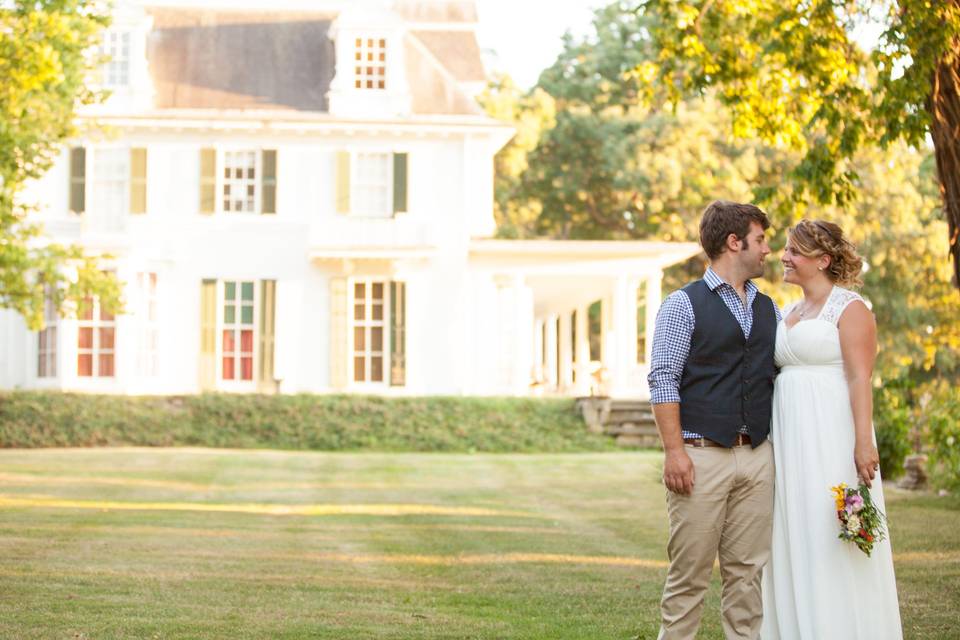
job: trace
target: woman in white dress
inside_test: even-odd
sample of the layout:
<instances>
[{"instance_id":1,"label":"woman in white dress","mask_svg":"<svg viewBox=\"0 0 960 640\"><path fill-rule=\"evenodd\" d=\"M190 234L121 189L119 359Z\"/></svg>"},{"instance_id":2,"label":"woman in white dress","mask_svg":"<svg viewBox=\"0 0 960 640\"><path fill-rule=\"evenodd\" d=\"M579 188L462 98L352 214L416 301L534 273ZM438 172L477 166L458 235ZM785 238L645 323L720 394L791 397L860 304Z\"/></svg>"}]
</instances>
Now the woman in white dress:
<instances>
[{"instance_id":1,"label":"woman in white dress","mask_svg":"<svg viewBox=\"0 0 960 640\"><path fill-rule=\"evenodd\" d=\"M783 258L785 281L803 288L804 299L786 309L777 330L775 359L780 371L775 383L771 430L776 472L772 550L762 581L764 612L762 640L901 640L902 634L890 540L878 542L869 558L852 543L841 540L831 487L843 482L855 488L860 480L871 486L871 495L879 510L886 512L872 421L872 372L876 351L876 321L861 297L845 287L858 285L862 261L839 227L829 222L803 220L790 230Z\"/></svg>"}]
</instances>

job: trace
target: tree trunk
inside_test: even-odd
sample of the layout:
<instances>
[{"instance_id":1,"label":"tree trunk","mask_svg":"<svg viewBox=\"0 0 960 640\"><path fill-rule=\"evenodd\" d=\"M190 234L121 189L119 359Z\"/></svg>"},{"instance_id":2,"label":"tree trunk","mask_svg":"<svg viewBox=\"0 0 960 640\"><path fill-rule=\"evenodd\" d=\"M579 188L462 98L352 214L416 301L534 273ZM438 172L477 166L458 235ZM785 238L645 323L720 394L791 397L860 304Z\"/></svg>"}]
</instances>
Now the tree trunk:
<instances>
[{"instance_id":1,"label":"tree trunk","mask_svg":"<svg viewBox=\"0 0 960 640\"><path fill-rule=\"evenodd\" d=\"M933 141L941 194L949 232L949 248L953 264L953 285L960 289L960 42L954 42L952 48L939 60L933 79L930 100L930 112L932 116L931 135Z\"/></svg>"}]
</instances>

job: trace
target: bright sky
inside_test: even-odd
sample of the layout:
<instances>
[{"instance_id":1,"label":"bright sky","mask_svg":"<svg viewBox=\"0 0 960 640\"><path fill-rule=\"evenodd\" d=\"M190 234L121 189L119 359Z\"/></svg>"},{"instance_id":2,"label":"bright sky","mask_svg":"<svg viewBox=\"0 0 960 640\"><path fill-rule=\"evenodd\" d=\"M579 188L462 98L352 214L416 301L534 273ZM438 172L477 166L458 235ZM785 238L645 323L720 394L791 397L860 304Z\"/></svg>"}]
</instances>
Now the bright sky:
<instances>
[{"instance_id":1,"label":"bright sky","mask_svg":"<svg viewBox=\"0 0 960 640\"><path fill-rule=\"evenodd\" d=\"M500 70L508 72L520 87L528 88L536 82L541 71L552 64L562 49L561 37L568 30L578 37L589 31L593 10L609 4L610 0L476 0L479 21L478 38L481 49L492 50L497 57L484 56L490 67L487 72Z\"/></svg>"}]
</instances>

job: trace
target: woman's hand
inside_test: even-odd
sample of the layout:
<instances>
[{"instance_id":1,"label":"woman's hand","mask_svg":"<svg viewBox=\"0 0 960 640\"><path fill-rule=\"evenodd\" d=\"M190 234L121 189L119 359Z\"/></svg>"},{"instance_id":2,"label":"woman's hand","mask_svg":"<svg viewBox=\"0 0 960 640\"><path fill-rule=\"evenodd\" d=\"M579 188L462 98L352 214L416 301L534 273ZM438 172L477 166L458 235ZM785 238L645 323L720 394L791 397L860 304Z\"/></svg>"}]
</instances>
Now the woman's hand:
<instances>
[{"instance_id":1,"label":"woman's hand","mask_svg":"<svg viewBox=\"0 0 960 640\"><path fill-rule=\"evenodd\" d=\"M872 487L872 480L874 479L879 468L879 456L876 446L872 443L859 444L859 443L855 446L854 455L858 476L868 487Z\"/></svg>"}]
</instances>

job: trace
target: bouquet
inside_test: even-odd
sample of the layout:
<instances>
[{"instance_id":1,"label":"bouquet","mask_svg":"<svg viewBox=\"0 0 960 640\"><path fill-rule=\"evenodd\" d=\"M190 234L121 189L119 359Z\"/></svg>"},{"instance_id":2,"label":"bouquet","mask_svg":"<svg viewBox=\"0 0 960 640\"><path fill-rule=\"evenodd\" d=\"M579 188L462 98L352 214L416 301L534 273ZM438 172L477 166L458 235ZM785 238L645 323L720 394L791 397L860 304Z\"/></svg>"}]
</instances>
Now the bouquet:
<instances>
[{"instance_id":1,"label":"bouquet","mask_svg":"<svg viewBox=\"0 0 960 640\"><path fill-rule=\"evenodd\" d=\"M852 542L869 557L875 543L885 539L885 516L872 502L869 489L864 483L860 482L858 488L850 488L844 482L832 488L836 504L837 516L841 524L840 539Z\"/></svg>"}]
</instances>

